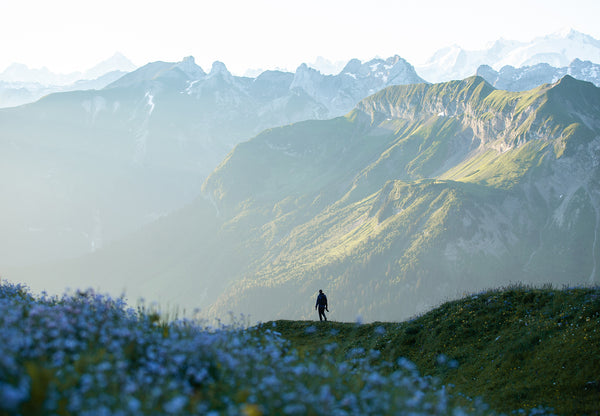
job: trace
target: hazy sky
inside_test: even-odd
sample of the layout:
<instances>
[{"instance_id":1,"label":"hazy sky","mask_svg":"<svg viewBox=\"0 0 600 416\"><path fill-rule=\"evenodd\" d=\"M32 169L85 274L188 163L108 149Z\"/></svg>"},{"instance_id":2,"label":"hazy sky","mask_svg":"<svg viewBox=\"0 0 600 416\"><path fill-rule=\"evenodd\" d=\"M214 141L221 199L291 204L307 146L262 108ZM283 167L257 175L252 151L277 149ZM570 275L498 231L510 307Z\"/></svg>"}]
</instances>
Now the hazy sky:
<instances>
[{"instance_id":1,"label":"hazy sky","mask_svg":"<svg viewBox=\"0 0 600 416\"><path fill-rule=\"evenodd\" d=\"M215 1L187 0L26 0L10 1L3 1L0 22L2 49L0 55L0 72L13 62L23 63L33 68L48 67L51 71L63 73L88 69L119 51L139 66L155 60L177 61L191 54L206 71L216 59L224 62L233 73L242 74L247 68L266 69L278 67L293 70L303 62L313 62L319 55L334 61L356 57L363 60L397 54L416 65L423 62L439 48L453 44L469 49L482 49L488 42L501 38L525 41L569 27L600 39L600 0L507 0L492 2L481 0L403 1L381 0L219 0Z\"/></svg>"}]
</instances>

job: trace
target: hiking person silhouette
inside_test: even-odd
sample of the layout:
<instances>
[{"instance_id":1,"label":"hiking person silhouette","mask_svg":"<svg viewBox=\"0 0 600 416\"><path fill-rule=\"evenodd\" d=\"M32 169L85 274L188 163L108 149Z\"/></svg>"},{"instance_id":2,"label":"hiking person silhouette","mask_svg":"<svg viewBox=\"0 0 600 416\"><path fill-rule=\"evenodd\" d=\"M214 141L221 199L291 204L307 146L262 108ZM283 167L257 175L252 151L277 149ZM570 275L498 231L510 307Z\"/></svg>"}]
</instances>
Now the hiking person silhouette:
<instances>
[{"instance_id":1,"label":"hiking person silhouette","mask_svg":"<svg viewBox=\"0 0 600 416\"><path fill-rule=\"evenodd\" d=\"M325 315L325 311L329 312L328 307L327 298L326 296L320 288L319 293L316 300L315 309L319 308L318 309L319 317L320 321L324 321L323 320L327 321L327 319Z\"/></svg>"}]
</instances>

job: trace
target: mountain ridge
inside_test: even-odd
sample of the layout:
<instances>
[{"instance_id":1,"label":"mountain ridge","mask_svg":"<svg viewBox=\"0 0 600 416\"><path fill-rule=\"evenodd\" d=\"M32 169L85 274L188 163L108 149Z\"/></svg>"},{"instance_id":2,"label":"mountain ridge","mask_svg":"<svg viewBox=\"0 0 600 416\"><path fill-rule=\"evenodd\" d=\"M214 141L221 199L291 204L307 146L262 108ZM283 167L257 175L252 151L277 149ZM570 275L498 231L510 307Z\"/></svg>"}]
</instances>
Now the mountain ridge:
<instances>
[{"instance_id":1,"label":"mountain ridge","mask_svg":"<svg viewBox=\"0 0 600 416\"><path fill-rule=\"evenodd\" d=\"M468 285L491 286L504 281L506 272L539 282L547 271L542 262L533 268L531 260L555 243L566 249L570 244L561 245L560 239L545 244L536 235L546 226L535 219L535 200L544 192L546 200L542 205L557 204L562 215L576 208L578 199L583 198L580 214L570 218L571 227L580 227L584 214L596 216L591 206L598 206L598 199L586 201L586 189L599 165L589 156L584 168L571 166L566 170L576 173L569 178L571 191L553 201L551 187L566 179L552 179L550 184L532 185L532 178L539 176L551 160L570 162L570 158L590 145L597 146L598 129L597 122L581 128L582 132L573 133L574 117L555 118L563 113L564 107L554 108L556 100L572 104L566 98L580 97L581 90L590 93L596 113L600 96L596 87L566 77L557 84L542 87L527 94L510 94L491 89L480 79L468 79L466 89L454 88L456 96L470 92L474 101L487 105L501 114L510 108L514 122L509 128L513 133L492 141L481 140L480 146L490 146L486 149L473 149L471 140L464 152L466 165L436 179L390 170L390 165L378 170L366 169L369 190L382 189L371 196L367 190L354 198L341 199L306 223L296 227L278 243L277 256L265 257L257 278L240 281L212 308L213 313L227 305L238 304L241 310L259 312L253 305L266 289L284 296L277 287L288 287L287 293L309 294L312 286L324 286L330 292L343 292L345 300L354 299L363 291L387 294L377 302L382 308L404 314L424 309L427 296L419 294L420 273L431 279L436 275L446 275L452 283L439 285L434 298ZM597 280L594 270L597 254L589 256L590 247L578 255L573 248L567 250L574 258L548 275L550 279L573 279L584 282ZM415 299L406 302L406 307L395 306L391 292L400 297L396 284L403 285L407 278L410 282L411 292ZM293 304L288 297L272 302L274 309L292 315L301 309L300 303ZM483 271L485 261L471 254L486 246L487 261L498 266L499 272ZM366 306L359 314L375 320L390 316ZM370 266L377 276L357 284L357 276L367 272ZM394 117L393 111L374 97L368 97L358 108L373 100ZM456 263L466 261L482 274L481 278ZM387 117L373 117L367 114L367 119L379 126L388 122ZM574 238L587 240L590 245L595 241L592 232ZM352 304L339 305L340 313L351 314ZM559 142L565 138L570 151L561 151ZM429 116L437 118L438 107L432 104ZM483 108L476 115L484 119L490 108ZM485 174L480 171L482 160L490 166ZM498 122L490 122L489 127L501 132ZM407 179L389 181L390 173ZM212 175L204 185L205 192L211 188ZM288 282L271 288L276 278ZM342 282L354 278L355 289ZM394 90L411 90L416 86L390 88ZM554 233L560 224L551 224L547 227ZM382 256L369 254L372 250L389 254ZM503 148L494 147L496 141L508 145ZM405 255L399 258L391 253L398 250ZM587 268L586 272L574 272L581 266ZM389 95L390 91L382 91L375 96ZM402 158L390 164L400 166ZM313 250L310 242L320 242ZM508 96L500 100L492 95ZM269 183L268 179L262 178L260 183ZM325 231L336 224L333 232ZM519 130L522 125L529 126L523 131ZM530 260L522 252L531 253ZM590 134L597 139L590 143ZM396 274L394 279L382 278ZM529 109L537 105L537 112ZM539 247L532 254L531 247Z\"/></svg>"}]
</instances>

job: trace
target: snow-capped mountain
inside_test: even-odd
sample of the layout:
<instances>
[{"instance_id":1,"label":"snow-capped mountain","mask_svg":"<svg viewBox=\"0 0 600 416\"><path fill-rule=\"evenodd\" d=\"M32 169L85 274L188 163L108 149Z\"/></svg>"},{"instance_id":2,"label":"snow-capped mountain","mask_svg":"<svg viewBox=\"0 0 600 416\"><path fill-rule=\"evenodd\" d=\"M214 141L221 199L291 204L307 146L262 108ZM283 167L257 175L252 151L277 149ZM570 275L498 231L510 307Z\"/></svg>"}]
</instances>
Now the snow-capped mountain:
<instances>
[{"instance_id":1,"label":"snow-capped mountain","mask_svg":"<svg viewBox=\"0 0 600 416\"><path fill-rule=\"evenodd\" d=\"M212 95L215 107L206 108L210 112L219 107L217 117L222 118L229 113L236 121L239 114L257 112L255 126L249 134L255 134L263 129L308 119L321 119L339 116L348 112L363 98L391 85L399 85L425 82L416 73L413 67L398 55L385 60L377 58L365 63L355 59L351 60L338 75L325 75L305 64L300 65L294 73L278 71L266 71L255 78L234 76L229 72L224 63L216 61L208 73L196 64L193 57L188 57L177 63L157 62L151 63L122 77L106 88L122 88L142 83L151 87L159 80L163 83L170 78L169 87L202 102Z\"/></svg>"},{"instance_id":2,"label":"snow-capped mountain","mask_svg":"<svg viewBox=\"0 0 600 416\"><path fill-rule=\"evenodd\" d=\"M591 82L597 86L600 86L600 65L589 61L583 61L576 59L566 67L557 68L545 63L541 63L531 66L526 66L518 68L511 66L506 66L497 71L487 65L480 66L477 70L477 75L483 77L488 82L496 88L511 91L524 91L529 90L544 84L554 83L566 75L569 75L580 80Z\"/></svg>"},{"instance_id":3,"label":"snow-capped mountain","mask_svg":"<svg viewBox=\"0 0 600 416\"><path fill-rule=\"evenodd\" d=\"M545 63L555 67L566 67L575 59L600 63L600 41L588 35L572 30L566 30L546 36L536 38L528 42L523 42L501 39L495 42L487 49L475 51L465 50L455 45L439 50L423 65L416 66L417 73L429 82L440 82L455 79L463 79L475 74L479 66L487 65L495 70L499 70L505 66L522 67Z\"/></svg>"},{"instance_id":4,"label":"snow-capped mountain","mask_svg":"<svg viewBox=\"0 0 600 416\"><path fill-rule=\"evenodd\" d=\"M587 60L600 63L600 41L588 35L572 30L558 32L548 36L535 39L531 42L514 49L496 64L496 68L511 65L516 67L523 66L529 66L541 63L547 63L553 66L560 67L568 66L575 59Z\"/></svg>"},{"instance_id":5,"label":"snow-capped mountain","mask_svg":"<svg viewBox=\"0 0 600 416\"><path fill-rule=\"evenodd\" d=\"M407 61L396 55L385 60L381 59L376 59L363 63L357 59L350 60L338 75L324 75L318 71L303 64L297 69L290 89L302 91L326 107L332 116L341 115L349 111L360 99L372 94L390 85L401 85L426 82L417 75L413 67Z\"/></svg>"},{"instance_id":6,"label":"snow-capped mountain","mask_svg":"<svg viewBox=\"0 0 600 416\"><path fill-rule=\"evenodd\" d=\"M313 68L326 75L334 75L340 73L343 69L347 63L347 61L332 61L322 56L318 56L314 61L308 64L309 67Z\"/></svg>"}]
</instances>

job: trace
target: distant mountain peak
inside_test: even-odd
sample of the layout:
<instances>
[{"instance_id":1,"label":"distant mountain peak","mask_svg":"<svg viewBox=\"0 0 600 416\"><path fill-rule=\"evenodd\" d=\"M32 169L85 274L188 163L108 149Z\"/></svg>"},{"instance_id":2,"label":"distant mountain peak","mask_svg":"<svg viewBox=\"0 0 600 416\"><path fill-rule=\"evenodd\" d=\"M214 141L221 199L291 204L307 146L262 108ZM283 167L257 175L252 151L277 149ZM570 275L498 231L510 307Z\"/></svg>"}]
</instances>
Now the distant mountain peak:
<instances>
[{"instance_id":1,"label":"distant mountain peak","mask_svg":"<svg viewBox=\"0 0 600 416\"><path fill-rule=\"evenodd\" d=\"M351 77L355 79L362 78L380 79L383 84L379 87L382 88L386 85L396 84L417 83L425 82L416 73L413 67L405 60L398 55L394 55L385 59L376 58L364 63L357 59L353 59L349 61L340 74Z\"/></svg>"},{"instance_id":2,"label":"distant mountain peak","mask_svg":"<svg viewBox=\"0 0 600 416\"><path fill-rule=\"evenodd\" d=\"M571 39L584 37L588 37L588 35L586 35L572 28L567 26L547 36L547 37L558 38L571 38Z\"/></svg>"},{"instance_id":3,"label":"distant mountain peak","mask_svg":"<svg viewBox=\"0 0 600 416\"><path fill-rule=\"evenodd\" d=\"M193 56L186 56L182 61L177 64L177 67L183 71L188 76L193 79L198 79L207 75L202 68L196 64Z\"/></svg>"},{"instance_id":4,"label":"distant mountain peak","mask_svg":"<svg viewBox=\"0 0 600 416\"><path fill-rule=\"evenodd\" d=\"M117 52L109 58L103 61L91 68L86 71L83 75L83 79L94 79L113 71L130 72L138 68L133 63L120 52Z\"/></svg>"},{"instance_id":5,"label":"distant mountain peak","mask_svg":"<svg viewBox=\"0 0 600 416\"><path fill-rule=\"evenodd\" d=\"M386 63L394 65L401 61L406 62L405 60L398 55L397 54L393 56L386 59Z\"/></svg>"},{"instance_id":6,"label":"distant mountain peak","mask_svg":"<svg viewBox=\"0 0 600 416\"><path fill-rule=\"evenodd\" d=\"M336 75L342 72L344 67L348 63L343 60L336 61L334 62L319 55L314 62L308 63L308 66L315 69L321 73L327 75Z\"/></svg>"},{"instance_id":7,"label":"distant mountain peak","mask_svg":"<svg viewBox=\"0 0 600 416\"><path fill-rule=\"evenodd\" d=\"M229 71L224 63L220 61L214 61L212 65L211 69L208 75L209 78L214 78L218 76L224 80L228 82L233 82L234 79L232 74Z\"/></svg>"},{"instance_id":8,"label":"distant mountain peak","mask_svg":"<svg viewBox=\"0 0 600 416\"><path fill-rule=\"evenodd\" d=\"M320 71L314 68L313 68L306 63L301 63L296 70L297 74L299 72L309 72L320 73Z\"/></svg>"},{"instance_id":9,"label":"distant mountain peak","mask_svg":"<svg viewBox=\"0 0 600 416\"><path fill-rule=\"evenodd\" d=\"M362 64L362 62L358 59L355 58L350 60L342 70L342 73L355 73L359 71Z\"/></svg>"},{"instance_id":10,"label":"distant mountain peak","mask_svg":"<svg viewBox=\"0 0 600 416\"><path fill-rule=\"evenodd\" d=\"M214 75L220 73L225 73L229 74L229 72L226 66L223 62L219 61L214 61L211 68L210 75Z\"/></svg>"}]
</instances>

